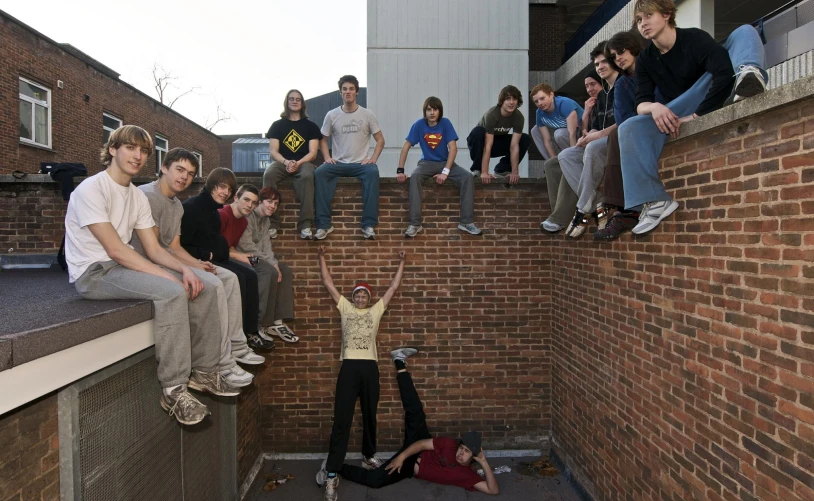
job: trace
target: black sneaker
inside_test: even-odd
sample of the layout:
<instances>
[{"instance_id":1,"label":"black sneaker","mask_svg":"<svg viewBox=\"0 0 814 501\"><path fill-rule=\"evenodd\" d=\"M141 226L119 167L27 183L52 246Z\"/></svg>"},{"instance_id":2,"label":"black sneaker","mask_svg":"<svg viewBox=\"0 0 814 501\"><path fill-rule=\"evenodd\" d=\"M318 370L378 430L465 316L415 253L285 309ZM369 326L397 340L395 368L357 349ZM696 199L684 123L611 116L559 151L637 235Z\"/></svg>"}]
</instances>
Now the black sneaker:
<instances>
[{"instance_id":1,"label":"black sneaker","mask_svg":"<svg viewBox=\"0 0 814 501\"><path fill-rule=\"evenodd\" d=\"M251 333L246 335L247 343L250 348L255 351L271 351L275 348L275 343L273 339L265 339L261 337L258 333Z\"/></svg>"},{"instance_id":2,"label":"black sneaker","mask_svg":"<svg viewBox=\"0 0 814 501\"><path fill-rule=\"evenodd\" d=\"M595 240L613 240L617 238L623 233L632 229L638 224L639 217L639 213L631 211L621 212L616 211L611 217L604 228L603 228L592 234Z\"/></svg>"}]
</instances>

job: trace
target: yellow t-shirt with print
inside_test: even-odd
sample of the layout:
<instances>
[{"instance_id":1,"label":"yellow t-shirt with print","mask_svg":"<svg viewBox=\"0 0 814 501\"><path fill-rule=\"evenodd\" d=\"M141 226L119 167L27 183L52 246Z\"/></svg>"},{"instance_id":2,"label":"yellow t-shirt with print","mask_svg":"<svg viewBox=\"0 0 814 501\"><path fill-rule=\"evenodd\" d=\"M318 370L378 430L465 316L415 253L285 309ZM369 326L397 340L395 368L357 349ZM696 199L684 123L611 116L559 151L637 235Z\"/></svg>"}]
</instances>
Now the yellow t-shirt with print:
<instances>
[{"instance_id":1,"label":"yellow t-shirt with print","mask_svg":"<svg viewBox=\"0 0 814 501\"><path fill-rule=\"evenodd\" d=\"M372 307L364 309L358 309L342 295L337 305L341 318L343 339L340 360L348 359L377 360L376 337L380 320L386 309L382 299L375 303Z\"/></svg>"}]
</instances>

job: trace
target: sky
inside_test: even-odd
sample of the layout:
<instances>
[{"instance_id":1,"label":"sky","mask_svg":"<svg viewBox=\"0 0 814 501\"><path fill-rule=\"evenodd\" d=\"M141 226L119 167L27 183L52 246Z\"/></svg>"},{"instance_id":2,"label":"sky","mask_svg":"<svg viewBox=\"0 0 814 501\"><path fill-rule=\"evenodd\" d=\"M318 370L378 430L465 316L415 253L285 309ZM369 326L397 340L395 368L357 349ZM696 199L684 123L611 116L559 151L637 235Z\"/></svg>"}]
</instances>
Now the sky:
<instances>
[{"instance_id":1,"label":"sky","mask_svg":"<svg viewBox=\"0 0 814 501\"><path fill-rule=\"evenodd\" d=\"M306 99L335 90L339 76L353 74L366 86L366 0L292 0L195 2L183 0L142 0L138 2L85 0L39 0L33 10L31 4L18 0L0 0L0 9L57 42L70 44L119 73L122 80L157 99L152 70L157 64L175 77L166 94L171 98L194 87L194 92L180 98L172 108L203 126L215 120L218 106L233 118L216 124L213 130L216 134L264 133L279 115L286 92L293 87L299 89Z\"/></svg>"}]
</instances>

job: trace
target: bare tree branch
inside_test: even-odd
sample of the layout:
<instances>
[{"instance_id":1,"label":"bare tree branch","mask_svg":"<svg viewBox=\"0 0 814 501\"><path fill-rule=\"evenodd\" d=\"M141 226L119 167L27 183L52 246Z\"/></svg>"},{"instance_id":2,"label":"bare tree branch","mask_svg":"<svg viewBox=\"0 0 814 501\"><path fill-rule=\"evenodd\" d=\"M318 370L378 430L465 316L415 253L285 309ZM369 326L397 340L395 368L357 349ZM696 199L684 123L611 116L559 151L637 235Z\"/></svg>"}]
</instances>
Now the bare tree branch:
<instances>
[{"instance_id":1,"label":"bare tree branch","mask_svg":"<svg viewBox=\"0 0 814 501\"><path fill-rule=\"evenodd\" d=\"M173 108L174 104L182 97L194 92L200 88L195 86L181 93L170 100L167 90L171 87L178 89L178 87L172 83L178 78L173 76L171 72L166 71L163 67L155 63L152 71L153 75L154 85L159 101L170 108Z\"/></svg>"},{"instance_id":2,"label":"bare tree branch","mask_svg":"<svg viewBox=\"0 0 814 501\"><path fill-rule=\"evenodd\" d=\"M217 106L216 116L215 120L211 122L207 121L205 128L212 131L215 126L219 123L225 121L231 120L232 116L221 108L220 103Z\"/></svg>"},{"instance_id":3,"label":"bare tree branch","mask_svg":"<svg viewBox=\"0 0 814 501\"><path fill-rule=\"evenodd\" d=\"M167 105L169 108L173 108L173 105L182 97L195 91L199 89L199 87L195 86L177 96L168 103Z\"/></svg>"}]
</instances>

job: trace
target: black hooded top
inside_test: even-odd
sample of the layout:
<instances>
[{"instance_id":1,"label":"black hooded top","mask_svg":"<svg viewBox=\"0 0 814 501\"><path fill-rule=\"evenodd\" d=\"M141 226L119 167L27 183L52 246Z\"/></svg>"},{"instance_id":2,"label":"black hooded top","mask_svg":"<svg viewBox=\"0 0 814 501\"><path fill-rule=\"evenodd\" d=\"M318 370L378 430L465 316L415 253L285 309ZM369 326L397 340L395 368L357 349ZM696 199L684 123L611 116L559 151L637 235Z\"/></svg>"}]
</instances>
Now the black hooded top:
<instances>
[{"instance_id":1,"label":"black hooded top","mask_svg":"<svg viewBox=\"0 0 814 501\"><path fill-rule=\"evenodd\" d=\"M217 210L223 206L214 200L209 192L203 192L198 195L190 198L183 202L184 212L181 223L181 244L188 253L194 257L205 261L222 262L229 261L229 247L225 238L220 233L221 220Z\"/></svg>"}]
</instances>

